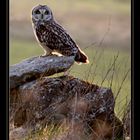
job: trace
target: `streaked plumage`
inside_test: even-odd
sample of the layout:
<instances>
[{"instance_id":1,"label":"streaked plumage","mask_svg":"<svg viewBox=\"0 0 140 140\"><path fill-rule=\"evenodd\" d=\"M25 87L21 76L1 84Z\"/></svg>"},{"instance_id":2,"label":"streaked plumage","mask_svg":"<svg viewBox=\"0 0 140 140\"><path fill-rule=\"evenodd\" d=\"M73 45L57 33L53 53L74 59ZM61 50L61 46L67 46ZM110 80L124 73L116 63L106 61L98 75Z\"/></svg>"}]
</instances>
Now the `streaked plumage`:
<instances>
[{"instance_id":1,"label":"streaked plumage","mask_svg":"<svg viewBox=\"0 0 140 140\"><path fill-rule=\"evenodd\" d=\"M32 9L32 17L34 32L38 41L45 52L45 56L48 55L49 55L53 52L57 52L63 55L68 56L74 56L76 62L88 63L88 59L86 55L83 53L63 27L58 24L55 20L52 13L51 9L48 6L44 5L39 5Z\"/></svg>"}]
</instances>

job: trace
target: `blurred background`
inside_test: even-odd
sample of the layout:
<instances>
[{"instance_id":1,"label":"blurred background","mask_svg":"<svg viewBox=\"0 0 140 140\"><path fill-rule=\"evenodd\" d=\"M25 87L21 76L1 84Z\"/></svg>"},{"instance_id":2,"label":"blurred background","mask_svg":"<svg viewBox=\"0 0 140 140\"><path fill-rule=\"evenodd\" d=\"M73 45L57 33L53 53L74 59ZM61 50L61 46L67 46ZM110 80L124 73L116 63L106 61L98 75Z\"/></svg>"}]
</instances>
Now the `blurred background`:
<instances>
[{"instance_id":1,"label":"blurred background","mask_svg":"<svg viewBox=\"0 0 140 140\"><path fill-rule=\"evenodd\" d=\"M131 83L130 70L126 77L125 76L128 70L131 66L131 9L130 0L66 0L31 0L26 0L22 1L16 0L10 0L10 65L17 63L26 58L34 56L43 54L44 53L38 44L34 36L32 28L31 19L31 9L35 6L39 4L45 4L49 6L52 10L55 18L68 32L77 43L83 51L87 54L89 58L90 64L86 65L79 65L75 64L71 70L71 74L77 77L100 85L109 86L112 75L113 79L112 88L114 93L120 92L120 96L118 96L117 105L116 110L126 104L126 96L128 101L130 98L131 87ZM114 58L118 55L117 61L114 69L109 67L113 64ZM123 84L120 91L119 91L121 84Z\"/></svg>"}]
</instances>

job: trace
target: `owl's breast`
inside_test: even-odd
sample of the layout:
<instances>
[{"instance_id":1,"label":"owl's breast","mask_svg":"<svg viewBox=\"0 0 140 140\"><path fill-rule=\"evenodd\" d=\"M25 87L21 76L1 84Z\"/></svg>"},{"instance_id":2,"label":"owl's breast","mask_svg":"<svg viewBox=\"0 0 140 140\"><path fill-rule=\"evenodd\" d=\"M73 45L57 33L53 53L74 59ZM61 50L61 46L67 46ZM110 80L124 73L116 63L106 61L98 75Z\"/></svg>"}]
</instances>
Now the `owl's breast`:
<instances>
[{"instance_id":1,"label":"owl's breast","mask_svg":"<svg viewBox=\"0 0 140 140\"><path fill-rule=\"evenodd\" d=\"M68 34L63 30L59 28L55 28L57 27L55 26L46 25L46 27L42 25L36 28L36 35L40 45L45 49L47 48L45 47L47 47L52 50L56 51L64 55L69 55L76 54L78 50L78 46L77 48L76 44Z\"/></svg>"},{"instance_id":2,"label":"owl's breast","mask_svg":"<svg viewBox=\"0 0 140 140\"><path fill-rule=\"evenodd\" d=\"M41 26L38 26L35 31L36 35L36 37L41 47L42 47L46 50L48 50L48 48L52 50L55 50L57 45L55 44L57 41L57 40L53 35L51 31L45 27Z\"/></svg>"},{"instance_id":3,"label":"owl's breast","mask_svg":"<svg viewBox=\"0 0 140 140\"><path fill-rule=\"evenodd\" d=\"M37 27L35 31L38 41L42 43L45 41L46 41L46 36L48 36L48 33L45 27L44 26L41 26Z\"/></svg>"}]
</instances>

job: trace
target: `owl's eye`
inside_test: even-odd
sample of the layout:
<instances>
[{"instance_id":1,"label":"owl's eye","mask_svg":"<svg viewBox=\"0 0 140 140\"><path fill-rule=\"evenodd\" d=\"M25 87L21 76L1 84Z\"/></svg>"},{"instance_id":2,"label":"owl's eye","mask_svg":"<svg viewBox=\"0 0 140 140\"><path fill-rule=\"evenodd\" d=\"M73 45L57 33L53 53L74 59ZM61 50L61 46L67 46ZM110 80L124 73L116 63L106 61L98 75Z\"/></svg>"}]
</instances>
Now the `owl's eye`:
<instances>
[{"instance_id":1,"label":"owl's eye","mask_svg":"<svg viewBox=\"0 0 140 140\"><path fill-rule=\"evenodd\" d=\"M37 10L36 9L35 14L40 14L40 12L41 11Z\"/></svg>"},{"instance_id":2,"label":"owl's eye","mask_svg":"<svg viewBox=\"0 0 140 140\"><path fill-rule=\"evenodd\" d=\"M48 15L49 13L50 12L46 10L44 14Z\"/></svg>"}]
</instances>

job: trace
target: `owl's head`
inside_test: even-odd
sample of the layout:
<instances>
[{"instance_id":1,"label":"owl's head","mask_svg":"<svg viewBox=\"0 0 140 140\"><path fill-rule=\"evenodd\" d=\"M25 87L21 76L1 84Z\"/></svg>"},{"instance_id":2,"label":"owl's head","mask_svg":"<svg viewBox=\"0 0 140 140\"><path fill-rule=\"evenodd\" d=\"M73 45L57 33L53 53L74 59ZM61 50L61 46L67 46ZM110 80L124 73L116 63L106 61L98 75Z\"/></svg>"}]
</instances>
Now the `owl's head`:
<instances>
[{"instance_id":1,"label":"owl's head","mask_svg":"<svg viewBox=\"0 0 140 140\"><path fill-rule=\"evenodd\" d=\"M45 23L50 21L53 20L53 15L51 9L46 5L39 5L35 6L32 10L32 19L33 23L38 23L44 25Z\"/></svg>"}]
</instances>

